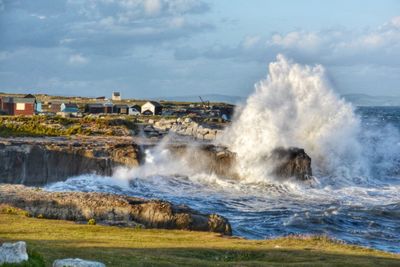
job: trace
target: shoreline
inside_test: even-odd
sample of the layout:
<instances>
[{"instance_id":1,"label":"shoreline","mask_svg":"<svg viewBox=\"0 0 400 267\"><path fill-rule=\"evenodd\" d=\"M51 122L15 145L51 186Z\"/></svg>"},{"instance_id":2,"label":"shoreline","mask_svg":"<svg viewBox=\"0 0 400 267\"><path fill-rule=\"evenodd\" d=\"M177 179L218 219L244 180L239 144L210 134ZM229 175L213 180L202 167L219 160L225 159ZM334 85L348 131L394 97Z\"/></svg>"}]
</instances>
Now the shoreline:
<instances>
[{"instance_id":1,"label":"shoreline","mask_svg":"<svg viewBox=\"0 0 400 267\"><path fill-rule=\"evenodd\" d=\"M219 234L178 230L136 229L123 228L114 226L85 225L59 220L53 220L30 218L19 215L0 214L0 227L4 229L8 224L6 232L2 231L0 235L0 241L12 241L23 240L27 242L29 248L43 256L46 266L50 266L51 262L60 257L76 257L104 262L107 266L169 266L174 265L187 266L191 265L202 266L230 266L234 265L247 266L280 266L284 265L299 266L318 266L322 265L333 266L398 266L400 262L400 255L358 246L344 244L325 237L318 236L286 237L264 240L252 240L234 237L221 237Z\"/></svg>"}]
</instances>

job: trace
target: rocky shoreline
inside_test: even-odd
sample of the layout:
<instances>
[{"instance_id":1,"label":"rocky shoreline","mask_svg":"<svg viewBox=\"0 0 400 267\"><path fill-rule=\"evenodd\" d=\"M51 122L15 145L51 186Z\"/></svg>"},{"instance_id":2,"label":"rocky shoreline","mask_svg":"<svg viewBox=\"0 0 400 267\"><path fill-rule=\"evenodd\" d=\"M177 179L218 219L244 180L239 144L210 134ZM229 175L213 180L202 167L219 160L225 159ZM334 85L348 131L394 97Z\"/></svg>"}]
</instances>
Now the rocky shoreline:
<instances>
[{"instance_id":1,"label":"rocky shoreline","mask_svg":"<svg viewBox=\"0 0 400 267\"><path fill-rule=\"evenodd\" d=\"M49 192L41 189L19 185L0 184L0 204L9 206L25 210L28 216L51 219L67 220L84 223L93 220L98 224L110 225L128 227L190 230L199 231L206 231L220 233L226 235L232 235L232 230L229 221L225 218L216 214L206 214L200 213L184 205L175 205L167 201L155 200L148 200L140 198L101 193L69 192Z\"/></svg>"},{"instance_id":2,"label":"rocky shoreline","mask_svg":"<svg viewBox=\"0 0 400 267\"><path fill-rule=\"evenodd\" d=\"M223 147L204 142L195 143L171 140L159 148L159 140L153 142L148 138L96 137L90 138L77 137L73 138L6 138L0 139L0 204L7 205L25 210L31 216L75 221L85 223L92 219L99 224L149 228L176 229L217 232L226 235L232 235L232 229L227 219L217 214L202 214L186 206L178 206L166 201L158 200L147 200L140 198L100 193L68 192L49 192L23 185L40 186L55 182L64 181L69 178L75 176L94 173L100 175L111 176L116 168L123 166L132 168L141 166L145 161L146 150L157 149L168 150L168 160L180 162L189 167L195 173L203 173L212 174L233 179L241 179L240 175L236 172L237 158L236 154ZM293 177L303 181L312 176L311 159L302 148L277 148L270 157L265 159L265 165L274 164L273 175L285 179Z\"/></svg>"},{"instance_id":3,"label":"rocky shoreline","mask_svg":"<svg viewBox=\"0 0 400 267\"><path fill-rule=\"evenodd\" d=\"M131 168L140 166L144 163L147 149L157 148L158 142L147 138L141 139L135 138L97 137L95 138L16 138L12 139L4 138L0 139L0 183L21 184L35 186L39 186L55 182L64 181L70 177L88 174L94 174L106 176L111 176L117 168L121 166ZM216 174L216 175L234 179L241 179L240 174L236 172L237 159L236 154L230 151L226 147L214 145L206 142L199 142L194 145L190 142L172 140L161 148L168 150L170 160L182 162L196 173ZM265 159L265 165L274 164L272 175L285 179L292 177L302 181L309 179L312 175L311 159L303 149L295 148L277 148L270 157Z\"/></svg>"},{"instance_id":4,"label":"rocky shoreline","mask_svg":"<svg viewBox=\"0 0 400 267\"><path fill-rule=\"evenodd\" d=\"M93 139L40 138L24 138L6 139L0 139L0 183L7 183L33 185L43 185L54 182L63 181L70 177L85 174L95 173L101 175L112 175L114 168L121 166L134 167L139 166L142 160L142 154L139 146L130 139L103 139L99 138Z\"/></svg>"}]
</instances>

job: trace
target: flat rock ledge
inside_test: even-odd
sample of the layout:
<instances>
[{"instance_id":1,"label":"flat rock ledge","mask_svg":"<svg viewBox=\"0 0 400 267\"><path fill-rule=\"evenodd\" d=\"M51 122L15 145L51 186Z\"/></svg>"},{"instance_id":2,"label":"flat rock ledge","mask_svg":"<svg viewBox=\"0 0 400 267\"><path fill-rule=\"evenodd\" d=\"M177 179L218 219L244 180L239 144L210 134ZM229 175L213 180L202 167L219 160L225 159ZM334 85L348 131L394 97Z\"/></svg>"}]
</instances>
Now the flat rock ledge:
<instances>
[{"instance_id":1,"label":"flat rock ledge","mask_svg":"<svg viewBox=\"0 0 400 267\"><path fill-rule=\"evenodd\" d=\"M231 235L232 231L231 226L227 219L217 214L203 214L183 205L175 205L167 201L155 200L148 200L140 198L101 193L69 192L49 192L41 189L20 185L0 184L0 204L7 205L25 210L33 217L42 217L48 219L59 219L80 222L87 222L91 219L95 220L97 224L113 225L129 227L138 227L168 229L175 229L216 232L226 235Z\"/></svg>"},{"instance_id":2,"label":"flat rock ledge","mask_svg":"<svg viewBox=\"0 0 400 267\"><path fill-rule=\"evenodd\" d=\"M106 265L100 262L84 260L78 258L72 259L73 258L69 258L67 259L63 259L55 260L52 266L53 267L106 267Z\"/></svg>"}]
</instances>

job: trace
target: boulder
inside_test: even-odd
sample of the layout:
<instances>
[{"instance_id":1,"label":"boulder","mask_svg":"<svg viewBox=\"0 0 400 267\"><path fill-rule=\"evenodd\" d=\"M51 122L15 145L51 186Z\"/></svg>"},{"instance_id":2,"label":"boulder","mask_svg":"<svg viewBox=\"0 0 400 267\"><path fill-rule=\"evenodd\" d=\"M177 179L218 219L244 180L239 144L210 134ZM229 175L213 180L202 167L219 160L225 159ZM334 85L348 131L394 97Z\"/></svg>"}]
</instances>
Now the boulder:
<instances>
[{"instance_id":1,"label":"boulder","mask_svg":"<svg viewBox=\"0 0 400 267\"><path fill-rule=\"evenodd\" d=\"M304 149L292 147L290 148L284 148L280 147L273 150L270 160L272 160L271 164L275 165L274 169L273 174L281 178L288 178L295 177L296 179L304 181L309 179L312 177L311 158L305 153Z\"/></svg>"},{"instance_id":2,"label":"boulder","mask_svg":"<svg viewBox=\"0 0 400 267\"><path fill-rule=\"evenodd\" d=\"M4 243L0 248L0 265L4 264L5 263L20 263L28 260L28 255L26 249L26 243L22 241L18 241L20 242L12 243Z\"/></svg>"},{"instance_id":3,"label":"boulder","mask_svg":"<svg viewBox=\"0 0 400 267\"><path fill-rule=\"evenodd\" d=\"M100 262L84 260L78 258L72 259L73 258L69 258L65 259L61 259L55 260L52 266L55 267L106 267L106 265Z\"/></svg>"}]
</instances>

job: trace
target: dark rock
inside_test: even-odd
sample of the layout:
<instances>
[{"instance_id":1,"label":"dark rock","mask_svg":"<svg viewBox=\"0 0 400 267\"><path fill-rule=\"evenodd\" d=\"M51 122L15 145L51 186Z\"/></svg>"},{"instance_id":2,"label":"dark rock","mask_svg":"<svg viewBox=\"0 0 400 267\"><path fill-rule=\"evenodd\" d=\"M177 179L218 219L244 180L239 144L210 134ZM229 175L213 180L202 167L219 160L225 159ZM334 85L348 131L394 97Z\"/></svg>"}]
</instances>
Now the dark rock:
<instances>
[{"instance_id":1,"label":"dark rock","mask_svg":"<svg viewBox=\"0 0 400 267\"><path fill-rule=\"evenodd\" d=\"M272 164L274 164L274 169L273 174L281 178L289 178L294 177L302 181L310 179L312 177L311 158L305 153L304 149L296 148L278 148L273 151L271 156Z\"/></svg>"},{"instance_id":2,"label":"dark rock","mask_svg":"<svg viewBox=\"0 0 400 267\"><path fill-rule=\"evenodd\" d=\"M82 143L78 146L75 141L70 147L61 142L47 143L29 142L0 146L0 182L5 183L32 185L42 185L53 182L62 181L70 177L79 175L95 173L101 175L112 175L114 169L119 166L127 166L131 167L139 165L142 159L142 153L138 145L131 143L126 143L115 145L98 147L95 149L88 144Z\"/></svg>"},{"instance_id":3,"label":"dark rock","mask_svg":"<svg viewBox=\"0 0 400 267\"><path fill-rule=\"evenodd\" d=\"M169 148L173 155L183 161L194 170L207 173L213 173L225 177L240 179L240 175L236 171L236 167L238 159L236 153L231 152L225 147L210 145L202 145L197 147L193 147L182 145L171 145ZM312 176L311 159L305 152L304 149L296 148L276 148L270 156L263 159L266 165L274 166L272 174L280 178L289 178L293 177L303 181L308 179Z\"/></svg>"}]
</instances>

